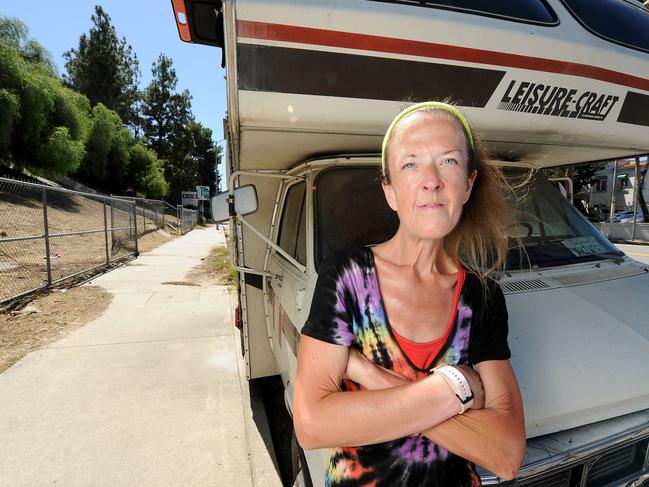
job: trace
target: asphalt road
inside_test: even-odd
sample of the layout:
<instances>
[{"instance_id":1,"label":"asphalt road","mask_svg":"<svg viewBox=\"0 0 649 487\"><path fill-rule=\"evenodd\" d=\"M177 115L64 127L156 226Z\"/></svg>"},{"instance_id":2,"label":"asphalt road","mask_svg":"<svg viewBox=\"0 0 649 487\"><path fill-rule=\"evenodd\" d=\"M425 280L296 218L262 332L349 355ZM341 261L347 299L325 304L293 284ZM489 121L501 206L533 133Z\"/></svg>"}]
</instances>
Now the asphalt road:
<instances>
[{"instance_id":1,"label":"asphalt road","mask_svg":"<svg viewBox=\"0 0 649 487\"><path fill-rule=\"evenodd\" d=\"M642 245L620 244L614 244L627 255L635 260L639 261L646 264L649 264L649 245Z\"/></svg>"}]
</instances>

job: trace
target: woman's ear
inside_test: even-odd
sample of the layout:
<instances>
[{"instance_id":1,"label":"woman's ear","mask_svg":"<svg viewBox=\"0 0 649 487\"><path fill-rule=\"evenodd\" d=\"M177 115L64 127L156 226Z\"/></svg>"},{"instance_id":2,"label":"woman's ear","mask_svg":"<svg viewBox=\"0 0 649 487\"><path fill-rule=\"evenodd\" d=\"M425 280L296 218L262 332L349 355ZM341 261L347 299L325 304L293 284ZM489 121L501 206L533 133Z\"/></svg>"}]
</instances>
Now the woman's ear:
<instances>
[{"instance_id":1,"label":"woman's ear","mask_svg":"<svg viewBox=\"0 0 649 487\"><path fill-rule=\"evenodd\" d=\"M465 194L464 203L465 203L469 200L475 180L477 176L477 171L478 170L474 169L470 176L467 179L465 189Z\"/></svg>"},{"instance_id":2,"label":"woman's ear","mask_svg":"<svg viewBox=\"0 0 649 487\"><path fill-rule=\"evenodd\" d=\"M396 197L393 188L389 182L384 178L381 184L387 202L391 209L396 212L398 207L396 201Z\"/></svg>"}]
</instances>

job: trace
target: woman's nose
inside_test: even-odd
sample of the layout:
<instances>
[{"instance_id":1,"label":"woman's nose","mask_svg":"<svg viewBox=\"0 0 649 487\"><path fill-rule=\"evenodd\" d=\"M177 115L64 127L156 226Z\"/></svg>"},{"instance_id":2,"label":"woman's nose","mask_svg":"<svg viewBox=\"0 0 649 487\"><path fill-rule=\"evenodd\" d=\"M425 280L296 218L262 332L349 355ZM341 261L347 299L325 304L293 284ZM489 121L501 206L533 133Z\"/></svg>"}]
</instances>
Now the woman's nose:
<instances>
[{"instance_id":1,"label":"woman's nose","mask_svg":"<svg viewBox=\"0 0 649 487\"><path fill-rule=\"evenodd\" d=\"M440 176L436 166L432 165L433 166L427 167L423 173L422 187L427 190L437 190L442 188L443 184Z\"/></svg>"}]
</instances>

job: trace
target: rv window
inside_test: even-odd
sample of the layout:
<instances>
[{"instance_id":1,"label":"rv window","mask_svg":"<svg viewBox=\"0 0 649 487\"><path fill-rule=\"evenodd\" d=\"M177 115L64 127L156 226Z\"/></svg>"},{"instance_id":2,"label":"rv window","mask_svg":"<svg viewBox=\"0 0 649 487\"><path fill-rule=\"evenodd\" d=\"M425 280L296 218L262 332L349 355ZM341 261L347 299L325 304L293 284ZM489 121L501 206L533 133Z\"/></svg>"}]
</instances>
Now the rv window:
<instances>
[{"instance_id":1,"label":"rv window","mask_svg":"<svg viewBox=\"0 0 649 487\"><path fill-rule=\"evenodd\" d=\"M558 21L557 17L545 0L499 0L495 1L473 0L371 0L389 3L446 9L487 16L501 18L508 20L547 25L556 25Z\"/></svg>"},{"instance_id":2,"label":"rv window","mask_svg":"<svg viewBox=\"0 0 649 487\"><path fill-rule=\"evenodd\" d=\"M396 215L387 205L380 183L378 167L360 167L342 168L338 167L323 171L316 180L315 205L315 227L316 267L332 251L354 245L366 245L379 243L388 239L396 232L398 221Z\"/></svg>"},{"instance_id":3,"label":"rv window","mask_svg":"<svg viewBox=\"0 0 649 487\"><path fill-rule=\"evenodd\" d=\"M290 187L285 197L281 220L278 240L279 246L293 257L299 262L306 266L306 246L305 231L306 215L305 208L305 195L306 185L303 181Z\"/></svg>"},{"instance_id":4,"label":"rv window","mask_svg":"<svg viewBox=\"0 0 649 487\"><path fill-rule=\"evenodd\" d=\"M607 255L616 256L623 255L559 193L555 186L542 175L538 173L532 181L513 195L510 202L521 225L512 229L512 233L522 237L522 249L513 245L509 253L507 265L509 269L556 266L603 259ZM323 171L316 180L315 205L315 228L316 266L332 251L352 245L367 245L379 243L389 239L395 232L398 226L396 215L387 205L381 188L377 169L370 167L337 167ZM522 176L520 170L508 170L506 176L514 181Z\"/></svg>"},{"instance_id":5,"label":"rv window","mask_svg":"<svg viewBox=\"0 0 649 487\"><path fill-rule=\"evenodd\" d=\"M595 1L589 0L561 0L571 13L584 27L592 33L609 41L629 47L649 52L649 11L640 4L623 0L599 0Z\"/></svg>"}]
</instances>

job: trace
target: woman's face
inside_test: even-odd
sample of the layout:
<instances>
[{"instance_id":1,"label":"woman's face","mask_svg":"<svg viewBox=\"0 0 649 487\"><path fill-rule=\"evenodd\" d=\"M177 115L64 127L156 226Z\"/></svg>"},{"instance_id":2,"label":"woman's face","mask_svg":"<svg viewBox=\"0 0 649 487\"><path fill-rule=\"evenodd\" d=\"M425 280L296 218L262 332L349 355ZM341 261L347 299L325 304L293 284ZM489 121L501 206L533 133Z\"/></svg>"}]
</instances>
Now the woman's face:
<instances>
[{"instance_id":1,"label":"woman's face","mask_svg":"<svg viewBox=\"0 0 649 487\"><path fill-rule=\"evenodd\" d=\"M415 113L403 120L396 128L389 145L388 161L391 182L383 182L383 188L388 204L398 214L402 227L416 238L427 240L441 239L450 233L459 221L464 203L468 201L476 175L475 169L469 176L467 172L468 156L464 131L460 123L451 115L440 110L429 112Z\"/></svg>"}]
</instances>

